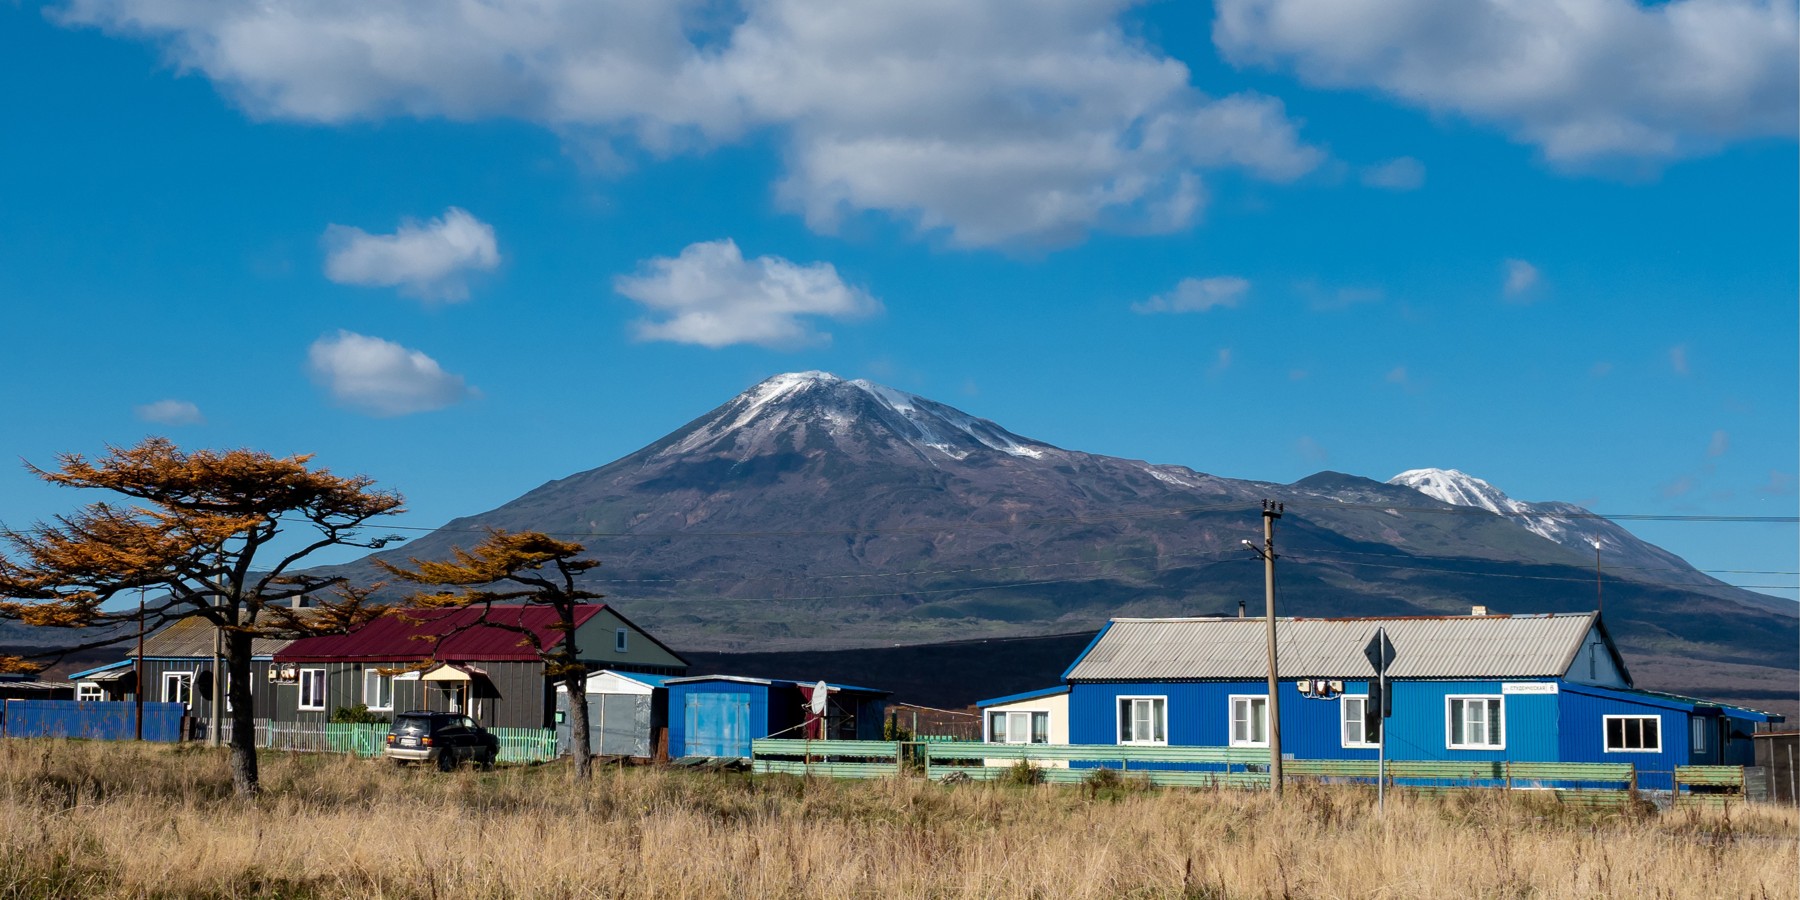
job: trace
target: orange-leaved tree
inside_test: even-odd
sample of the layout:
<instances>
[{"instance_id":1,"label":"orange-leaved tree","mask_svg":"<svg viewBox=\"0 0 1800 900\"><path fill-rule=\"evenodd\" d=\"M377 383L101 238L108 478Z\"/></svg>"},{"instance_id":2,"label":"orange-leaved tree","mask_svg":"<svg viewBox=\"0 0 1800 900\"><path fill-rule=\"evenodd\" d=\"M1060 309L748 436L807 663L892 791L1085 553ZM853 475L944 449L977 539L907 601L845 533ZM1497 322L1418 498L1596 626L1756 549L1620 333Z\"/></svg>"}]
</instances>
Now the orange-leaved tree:
<instances>
[{"instance_id":1,"label":"orange-leaved tree","mask_svg":"<svg viewBox=\"0 0 1800 900\"><path fill-rule=\"evenodd\" d=\"M579 588L578 575L600 565L596 560L576 558L586 550L581 544L561 541L536 531L512 532L494 529L472 549L452 548L452 559L445 561L412 560L412 570L377 560L378 565L397 578L420 585L457 590L416 592L405 602L419 609L479 608L482 614L437 638L438 642L470 628L491 627L519 633L521 645L533 648L545 667L545 676L561 684L569 699L571 746L577 779L586 779L592 774L586 699L586 673L576 641L577 607L604 596ZM559 637L548 641L518 621L492 615L494 603L516 603L544 606L554 611L557 620L550 630Z\"/></svg>"},{"instance_id":2,"label":"orange-leaved tree","mask_svg":"<svg viewBox=\"0 0 1800 900\"><path fill-rule=\"evenodd\" d=\"M309 468L310 454L281 458L249 449L183 452L167 439L152 437L130 448L111 447L103 457L62 454L55 469L28 468L50 484L106 491L124 498L123 502L100 501L28 529L3 532L7 552L0 554L0 616L33 625L103 630L106 635L56 652L115 645L133 637L131 631L105 627L139 619L137 610L108 609L109 603L134 590L158 592L145 617L149 627L191 617L203 618L222 630L231 717L230 766L236 793L254 796L258 787L251 677L252 641L257 637L291 638L350 630L380 613L368 600L371 589L352 586L343 575L324 575L298 570L305 558L333 545L377 548L400 538L358 536L371 519L403 512L399 494L374 489L372 479Z\"/></svg>"}]
</instances>

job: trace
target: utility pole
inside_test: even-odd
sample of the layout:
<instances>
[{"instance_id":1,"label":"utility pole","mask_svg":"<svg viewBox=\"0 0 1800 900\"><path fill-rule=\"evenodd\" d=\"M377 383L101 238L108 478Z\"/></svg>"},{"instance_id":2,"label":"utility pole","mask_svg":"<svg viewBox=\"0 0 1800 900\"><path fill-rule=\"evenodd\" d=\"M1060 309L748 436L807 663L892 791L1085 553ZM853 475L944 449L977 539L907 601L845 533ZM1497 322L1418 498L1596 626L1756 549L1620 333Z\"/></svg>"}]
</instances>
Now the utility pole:
<instances>
[{"instance_id":1,"label":"utility pole","mask_svg":"<svg viewBox=\"0 0 1800 900\"><path fill-rule=\"evenodd\" d=\"M1262 512L1264 529L1264 540L1261 548L1246 540L1242 544L1259 555L1265 563L1265 609L1268 667L1266 715L1268 743L1270 754L1269 774L1272 794L1279 799L1282 793L1283 783L1279 709L1276 618L1275 603L1275 572L1274 521L1282 516L1285 504L1264 500Z\"/></svg>"},{"instance_id":2,"label":"utility pole","mask_svg":"<svg viewBox=\"0 0 1800 900\"><path fill-rule=\"evenodd\" d=\"M135 740L142 742L143 738L144 694L146 686L144 682L143 663L143 648L145 621L145 613L144 588L140 586L139 595L138 626L137 634L136 655L134 670L134 697L135 711L134 718Z\"/></svg>"}]
</instances>

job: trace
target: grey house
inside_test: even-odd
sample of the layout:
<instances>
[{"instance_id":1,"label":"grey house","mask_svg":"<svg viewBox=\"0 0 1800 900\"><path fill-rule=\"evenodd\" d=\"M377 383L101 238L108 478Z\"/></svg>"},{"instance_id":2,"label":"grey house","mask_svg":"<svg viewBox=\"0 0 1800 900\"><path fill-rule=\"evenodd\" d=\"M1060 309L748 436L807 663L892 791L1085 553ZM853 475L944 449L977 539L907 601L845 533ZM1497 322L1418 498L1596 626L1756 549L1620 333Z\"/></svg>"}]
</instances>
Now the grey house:
<instances>
[{"instance_id":1,"label":"grey house","mask_svg":"<svg viewBox=\"0 0 1800 900\"><path fill-rule=\"evenodd\" d=\"M493 606L482 624L480 608L394 611L348 634L302 638L274 652L270 668L273 673L272 702L257 709L277 722L327 722L334 710L361 704L379 714L415 709L462 712L488 727L548 728L554 726L555 688L527 634L552 647L562 639L554 610L540 606ZM594 672L602 669L658 675L685 675L687 661L605 604L586 604L577 609L574 634L580 661Z\"/></svg>"}]
</instances>

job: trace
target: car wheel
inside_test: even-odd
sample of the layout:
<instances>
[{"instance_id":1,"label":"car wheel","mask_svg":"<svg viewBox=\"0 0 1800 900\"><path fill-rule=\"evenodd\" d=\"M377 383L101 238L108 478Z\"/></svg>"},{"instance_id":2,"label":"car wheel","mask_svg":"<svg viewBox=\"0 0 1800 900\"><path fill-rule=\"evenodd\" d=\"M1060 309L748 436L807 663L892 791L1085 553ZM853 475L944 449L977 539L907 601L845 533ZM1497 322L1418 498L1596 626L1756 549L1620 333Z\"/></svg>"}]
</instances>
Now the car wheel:
<instances>
[{"instance_id":1,"label":"car wheel","mask_svg":"<svg viewBox=\"0 0 1800 900\"><path fill-rule=\"evenodd\" d=\"M448 748L441 750L437 758L437 767L440 772L451 772L457 767L457 761L453 751Z\"/></svg>"},{"instance_id":2,"label":"car wheel","mask_svg":"<svg viewBox=\"0 0 1800 900\"><path fill-rule=\"evenodd\" d=\"M491 770L495 767L496 755L491 751L487 751L477 758L477 765L484 771Z\"/></svg>"}]
</instances>

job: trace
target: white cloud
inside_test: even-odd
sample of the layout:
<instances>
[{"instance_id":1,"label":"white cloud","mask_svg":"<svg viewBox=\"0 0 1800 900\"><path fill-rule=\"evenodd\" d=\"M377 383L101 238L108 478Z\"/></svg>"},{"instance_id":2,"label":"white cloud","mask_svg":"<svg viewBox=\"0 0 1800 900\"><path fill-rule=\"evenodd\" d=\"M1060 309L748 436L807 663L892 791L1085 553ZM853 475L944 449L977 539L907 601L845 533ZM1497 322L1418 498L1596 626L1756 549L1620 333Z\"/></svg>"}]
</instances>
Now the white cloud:
<instances>
[{"instance_id":1,"label":"white cloud","mask_svg":"<svg viewBox=\"0 0 1800 900\"><path fill-rule=\"evenodd\" d=\"M962 246L1068 243L1095 229L1157 233L1188 227L1204 205L1203 173L1225 167L1277 182L1295 179L1322 163L1325 153L1303 143L1279 100L1248 92L1212 98L1193 87L1187 66L1130 33L1120 21L1131 0L749 0L726 11L707 1L639 3L628 0L486 0L480 3L216 3L205 0L66 0L62 21L160 41L177 66L203 74L254 116L327 124L401 116L463 120L516 117L544 125L610 159L632 144L655 155L687 152L772 130L787 163L776 196L817 230L831 230L848 216L876 210Z\"/></svg>"},{"instance_id":2,"label":"white cloud","mask_svg":"<svg viewBox=\"0 0 1800 900\"><path fill-rule=\"evenodd\" d=\"M1671 367L1677 375L1686 376L1691 374L1687 345L1683 343L1671 347L1668 352Z\"/></svg>"},{"instance_id":3,"label":"white cloud","mask_svg":"<svg viewBox=\"0 0 1800 900\"><path fill-rule=\"evenodd\" d=\"M1535 145L1555 164L1576 165L1613 157L1656 162L1707 153L1733 141L1795 133L1797 28L1794 4L1785 0L1675 0L1647 5L1630 0L1464 0L1219 0L1212 35L1217 46L1231 61L1292 67L1309 83L1330 87L1375 89L1408 104L1497 125L1518 140Z\"/></svg>"},{"instance_id":4,"label":"white cloud","mask_svg":"<svg viewBox=\"0 0 1800 900\"><path fill-rule=\"evenodd\" d=\"M134 407L134 411L137 417L144 421L173 426L203 424L204 418L197 405L189 401L172 399L166 399Z\"/></svg>"},{"instance_id":5,"label":"white cloud","mask_svg":"<svg viewBox=\"0 0 1800 900\"><path fill-rule=\"evenodd\" d=\"M1506 297L1515 301L1522 301L1540 281L1540 272L1534 265L1527 261L1519 259L1506 259L1504 263L1505 275L1503 290Z\"/></svg>"},{"instance_id":6,"label":"white cloud","mask_svg":"<svg viewBox=\"0 0 1800 900\"><path fill-rule=\"evenodd\" d=\"M378 417L391 417L439 409L457 403L473 394L462 377L444 371L438 363L424 353L381 339L342 330L319 339L309 348L309 369L314 379L324 386L338 404Z\"/></svg>"},{"instance_id":7,"label":"white cloud","mask_svg":"<svg viewBox=\"0 0 1800 900\"><path fill-rule=\"evenodd\" d=\"M1389 383L1399 385L1404 387L1410 384L1407 368L1403 365L1392 368L1386 375L1385 380Z\"/></svg>"},{"instance_id":8,"label":"white cloud","mask_svg":"<svg viewBox=\"0 0 1800 900\"><path fill-rule=\"evenodd\" d=\"M1206 278L1184 278L1169 292L1152 296L1148 300L1132 304L1132 310L1141 314L1202 312L1215 308L1236 307L1242 302L1251 284L1247 279L1234 276L1218 276Z\"/></svg>"},{"instance_id":9,"label":"white cloud","mask_svg":"<svg viewBox=\"0 0 1800 900\"><path fill-rule=\"evenodd\" d=\"M1396 191L1410 191L1419 189L1424 185L1426 174L1425 166L1417 159L1407 156L1402 156L1383 163L1367 167L1361 172L1361 182L1367 186Z\"/></svg>"},{"instance_id":10,"label":"white cloud","mask_svg":"<svg viewBox=\"0 0 1800 900\"><path fill-rule=\"evenodd\" d=\"M501 263L493 228L462 209L451 207L440 217L422 224L412 220L403 220L394 234L373 235L351 226L329 225L322 239L327 251L325 275L336 283L399 288L402 293L428 300L460 301L468 298L467 272L493 270Z\"/></svg>"},{"instance_id":11,"label":"white cloud","mask_svg":"<svg viewBox=\"0 0 1800 900\"><path fill-rule=\"evenodd\" d=\"M645 307L655 317L636 323L638 339L689 343L715 348L736 344L752 344L775 348L785 348L829 342L830 336L813 328L802 316L851 319L879 312L882 305L865 291L845 283L831 264L823 262L803 266L772 255L746 260L732 239L690 244L676 257L657 257L643 263L638 274L615 278L615 291Z\"/></svg>"},{"instance_id":12,"label":"white cloud","mask_svg":"<svg viewBox=\"0 0 1800 900\"><path fill-rule=\"evenodd\" d=\"M1234 360L1232 348L1222 348L1217 351L1214 364L1209 370L1209 374L1216 376L1222 374L1230 368Z\"/></svg>"},{"instance_id":13,"label":"white cloud","mask_svg":"<svg viewBox=\"0 0 1800 900\"><path fill-rule=\"evenodd\" d=\"M1708 458L1716 458L1724 455L1729 450L1729 434L1723 430L1715 430L1709 443L1707 454Z\"/></svg>"}]
</instances>

